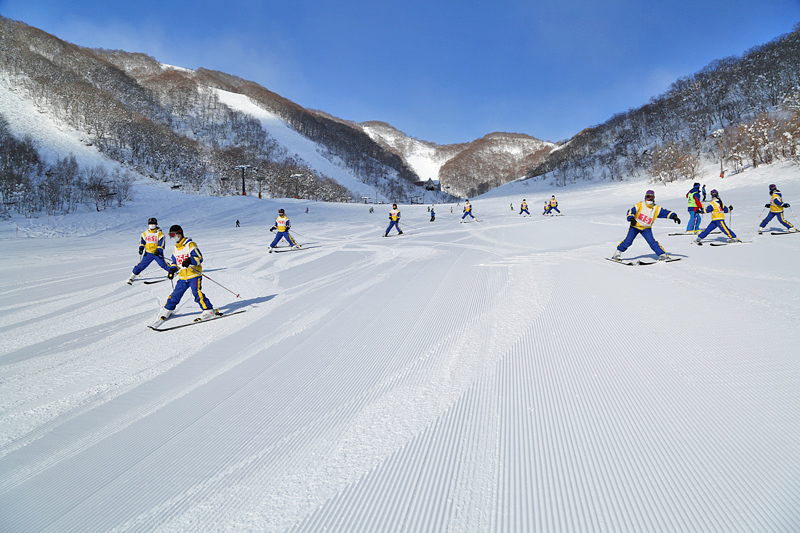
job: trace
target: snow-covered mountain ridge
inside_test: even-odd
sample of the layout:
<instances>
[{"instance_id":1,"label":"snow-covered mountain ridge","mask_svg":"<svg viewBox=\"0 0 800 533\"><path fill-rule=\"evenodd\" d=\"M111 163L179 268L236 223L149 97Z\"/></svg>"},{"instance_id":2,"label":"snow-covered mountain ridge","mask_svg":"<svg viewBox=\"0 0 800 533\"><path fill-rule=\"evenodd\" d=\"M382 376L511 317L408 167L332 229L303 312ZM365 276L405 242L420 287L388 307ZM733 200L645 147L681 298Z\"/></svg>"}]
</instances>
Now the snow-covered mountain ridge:
<instances>
[{"instance_id":1,"label":"snow-covered mountain ridge","mask_svg":"<svg viewBox=\"0 0 800 533\"><path fill-rule=\"evenodd\" d=\"M453 194L474 196L472 189L478 184L485 183L492 188L522 177L531 166L539 164L557 145L528 135L511 133L495 132L468 143L441 145L413 138L384 122L371 121L359 124L373 139L402 155L410 167L425 181L429 179L440 181L443 188L449 188Z\"/></svg>"}]
</instances>

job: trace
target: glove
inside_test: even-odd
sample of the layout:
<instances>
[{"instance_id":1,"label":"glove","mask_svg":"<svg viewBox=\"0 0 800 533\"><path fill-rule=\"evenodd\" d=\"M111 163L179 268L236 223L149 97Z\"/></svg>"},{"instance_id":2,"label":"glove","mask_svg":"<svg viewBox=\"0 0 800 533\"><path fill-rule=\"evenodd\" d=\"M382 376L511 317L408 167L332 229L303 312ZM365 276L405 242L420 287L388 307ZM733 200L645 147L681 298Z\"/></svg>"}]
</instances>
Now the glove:
<instances>
[{"instance_id":1,"label":"glove","mask_svg":"<svg viewBox=\"0 0 800 533\"><path fill-rule=\"evenodd\" d=\"M157 249L154 253L157 257L163 257L163 251L161 249Z\"/></svg>"},{"instance_id":2,"label":"glove","mask_svg":"<svg viewBox=\"0 0 800 533\"><path fill-rule=\"evenodd\" d=\"M276 228L275 227L271 227L269 231L272 232L274 232Z\"/></svg>"},{"instance_id":3,"label":"glove","mask_svg":"<svg viewBox=\"0 0 800 533\"><path fill-rule=\"evenodd\" d=\"M673 216L672 217L676 224L680 224L681 222L677 214L673 214Z\"/></svg>"},{"instance_id":4,"label":"glove","mask_svg":"<svg viewBox=\"0 0 800 533\"><path fill-rule=\"evenodd\" d=\"M765 208L770 208L771 206L769 203L767 204L765 204Z\"/></svg>"},{"instance_id":5,"label":"glove","mask_svg":"<svg viewBox=\"0 0 800 533\"><path fill-rule=\"evenodd\" d=\"M728 207L729 212L732 212L733 208L732 204L731 206L730 204Z\"/></svg>"},{"instance_id":6,"label":"glove","mask_svg":"<svg viewBox=\"0 0 800 533\"><path fill-rule=\"evenodd\" d=\"M175 268L174 266L170 268L167 275L169 280L173 279L174 276L177 272L178 271L176 267Z\"/></svg>"},{"instance_id":7,"label":"glove","mask_svg":"<svg viewBox=\"0 0 800 533\"><path fill-rule=\"evenodd\" d=\"M635 217L631 217L629 221L631 227L635 227L636 223L636 221Z\"/></svg>"},{"instance_id":8,"label":"glove","mask_svg":"<svg viewBox=\"0 0 800 533\"><path fill-rule=\"evenodd\" d=\"M138 252L140 256L143 255L144 251L144 247L139 246Z\"/></svg>"},{"instance_id":9,"label":"glove","mask_svg":"<svg viewBox=\"0 0 800 533\"><path fill-rule=\"evenodd\" d=\"M785 203L784 202L783 207L787 208L791 206L790 205L789 203Z\"/></svg>"},{"instance_id":10,"label":"glove","mask_svg":"<svg viewBox=\"0 0 800 533\"><path fill-rule=\"evenodd\" d=\"M192 262L190 258L185 258L181 264L182 267L187 268L192 264Z\"/></svg>"}]
</instances>

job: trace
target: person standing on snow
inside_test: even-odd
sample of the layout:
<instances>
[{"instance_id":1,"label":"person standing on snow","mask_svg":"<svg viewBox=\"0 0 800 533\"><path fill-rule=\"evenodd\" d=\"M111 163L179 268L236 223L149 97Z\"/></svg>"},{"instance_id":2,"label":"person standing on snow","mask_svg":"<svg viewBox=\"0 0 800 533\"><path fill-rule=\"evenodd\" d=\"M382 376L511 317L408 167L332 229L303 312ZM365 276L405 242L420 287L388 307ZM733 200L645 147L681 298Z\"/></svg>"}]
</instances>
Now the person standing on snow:
<instances>
[{"instance_id":1,"label":"person standing on snow","mask_svg":"<svg viewBox=\"0 0 800 533\"><path fill-rule=\"evenodd\" d=\"M626 217L630 225L627 236L618 246L611 259L621 261L620 254L628 249L637 235L641 234L661 261L668 260L669 256L661 245L654 239L651 228L657 218L670 218L680 225L680 220L677 214L655 204L655 192L649 189L645 194L644 201L639 202L628 210Z\"/></svg>"},{"instance_id":2,"label":"person standing on snow","mask_svg":"<svg viewBox=\"0 0 800 533\"><path fill-rule=\"evenodd\" d=\"M206 320L222 313L214 309L211 302L202 290L202 267L203 257L198 247L191 239L184 237L182 228L178 225L172 225L169 230L169 237L175 243L171 259L171 263L168 276L171 280L177 274L178 280L171 294L167 300L160 316L161 320L166 320L171 315L182 298L187 289L191 289L195 299L203 311L195 321Z\"/></svg>"},{"instance_id":3,"label":"person standing on snow","mask_svg":"<svg viewBox=\"0 0 800 533\"><path fill-rule=\"evenodd\" d=\"M392 209L389 214L390 223L388 227L385 232L384 237L388 237L389 232L394 226L397 230L399 235L402 235L403 233L399 226L399 222L401 217L401 213L397 206L394 202Z\"/></svg>"},{"instance_id":4,"label":"person standing on snow","mask_svg":"<svg viewBox=\"0 0 800 533\"><path fill-rule=\"evenodd\" d=\"M560 214L561 214L560 211L557 206L558 206L558 202L557 202L555 197L554 194L551 198L547 212L547 214L549 214L554 210Z\"/></svg>"},{"instance_id":5,"label":"person standing on snow","mask_svg":"<svg viewBox=\"0 0 800 533\"><path fill-rule=\"evenodd\" d=\"M686 232L689 233L699 233L699 229L701 220L701 213L703 208L700 196L700 183L694 183L693 187L686 195L688 202L688 211L690 215L690 219L687 225Z\"/></svg>"},{"instance_id":6,"label":"person standing on snow","mask_svg":"<svg viewBox=\"0 0 800 533\"><path fill-rule=\"evenodd\" d=\"M431 205L430 208L430 216L431 214L430 222L436 221L435 220L435 209L434 205Z\"/></svg>"},{"instance_id":7,"label":"person standing on snow","mask_svg":"<svg viewBox=\"0 0 800 533\"><path fill-rule=\"evenodd\" d=\"M704 183L702 186L702 202L705 202L706 200L706 187Z\"/></svg>"},{"instance_id":8,"label":"person standing on snow","mask_svg":"<svg viewBox=\"0 0 800 533\"><path fill-rule=\"evenodd\" d=\"M711 222L707 228L697 236L693 243L700 245L702 240L716 228L719 228L721 232L728 237L728 242L740 242L733 231L728 228L724 220L725 214L733 210L733 206L725 206L719 197L718 191L714 189L710 192L711 200L705 208L706 213L711 213Z\"/></svg>"},{"instance_id":9,"label":"person standing on snow","mask_svg":"<svg viewBox=\"0 0 800 533\"><path fill-rule=\"evenodd\" d=\"M549 212L549 201L545 200L544 203L543 212L543 216L548 214Z\"/></svg>"},{"instance_id":10,"label":"person standing on snow","mask_svg":"<svg viewBox=\"0 0 800 533\"><path fill-rule=\"evenodd\" d=\"M472 205L468 199L465 199L465 204L463 209L463 213L461 222L463 223L468 214L472 219L476 219L472 213Z\"/></svg>"},{"instance_id":11,"label":"person standing on snow","mask_svg":"<svg viewBox=\"0 0 800 533\"><path fill-rule=\"evenodd\" d=\"M521 206L520 214L519 212L518 217L524 213L530 216L530 213L529 213L527 204L525 199L523 199L520 208Z\"/></svg>"},{"instance_id":12,"label":"person standing on snow","mask_svg":"<svg viewBox=\"0 0 800 533\"><path fill-rule=\"evenodd\" d=\"M135 278L154 260L163 269L168 272L169 268L164 259L163 252L165 244L165 239L164 235L158 226L157 219L153 217L148 220L148 228L142 234L139 246L139 254L141 258L140 262L133 267L132 273L126 282L131 285Z\"/></svg>"},{"instance_id":13,"label":"person standing on snow","mask_svg":"<svg viewBox=\"0 0 800 533\"><path fill-rule=\"evenodd\" d=\"M783 202L781 193L774 184L769 184L769 192L771 196L770 203L766 204L765 207L770 209L768 216L763 220L758 229L758 233L762 234L763 230L773 217L777 217L779 222L785 227L786 227L788 232L798 232L797 228L793 227L789 222L785 220L784 213L784 208L790 207L790 204Z\"/></svg>"},{"instance_id":14,"label":"person standing on snow","mask_svg":"<svg viewBox=\"0 0 800 533\"><path fill-rule=\"evenodd\" d=\"M277 230L276 235L269 248L269 253L272 253L273 250L282 238L285 238L292 249L295 245L299 247L289 233L291 226L289 218L285 215L285 211L281 208L278 212L278 216L274 225L270 228L270 232Z\"/></svg>"}]
</instances>

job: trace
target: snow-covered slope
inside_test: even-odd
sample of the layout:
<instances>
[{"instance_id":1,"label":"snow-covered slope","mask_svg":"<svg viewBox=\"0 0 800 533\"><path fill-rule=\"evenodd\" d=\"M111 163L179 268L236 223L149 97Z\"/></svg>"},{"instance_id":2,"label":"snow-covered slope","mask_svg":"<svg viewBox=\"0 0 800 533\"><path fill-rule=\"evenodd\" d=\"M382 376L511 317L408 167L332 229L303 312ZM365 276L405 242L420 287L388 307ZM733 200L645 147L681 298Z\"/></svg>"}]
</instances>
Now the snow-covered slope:
<instances>
[{"instance_id":1,"label":"snow-covered slope","mask_svg":"<svg viewBox=\"0 0 800 533\"><path fill-rule=\"evenodd\" d=\"M800 197L800 171L784 164L704 182L735 207L730 225L749 244L697 247L668 233L684 228L660 219L654 227L657 238L679 262L642 267L625 267L604 260L628 231L623 214L649 187L646 183L598 184L557 190L563 217L519 217L508 207L525 197L531 204L556 192L531 182L515 182L472 202L480 222L460 223L460 206L440 205L432 223L424 206L402 206L405 235L383 238L387 213L356 205L191 196L139 184L135 202L113 211L0 222L0 336L0 531L391 531L794 532L800 530L799 418L800 235L755 235L770 181L777 183L790 203ZM169 280L145 286L165 274L153 264L132 287L123 283L136 261L139 235L151 215L165 227L179 222L205 256L204 291L218 308L243 314L160 334L146 328L171 290ZM304 250L266 254L277 207L286 208ZM685 182L657 188L657 202L685 216ZM171 324L189 322L199 310L188 294ZM640 237L625 255L631 258L653 256Z\"/></svg>"},{"instance_id":2,"label":"snow-covered slope","mask_svg":"<svg viewBox=\"0 0 800 533\"><path fill-rule=\"evenodd\" d=\"M464 145L460 148L448 146L444 147L428 142L418 140L408 136L388 124L376 121L359 124L362 128L373 140L391 148L397 153L402 155L408 164L424 182L430 179L439 181L439 171L444 164L457 154Z\"/></svg>"},{"instance_id":3,"label":"snow-covered slope","mask_svg":"<svg viewBox=\"0 0 800 533\"><path fill-rule=\"evenodd\" d=\"M336 164L336 158L330 155L324 156L327 151L309 139L301 135L287 125L285 121L273 113L257 105L248 96L215 89L221 102L236 110L251 116L259 120L264 130L293 157L322 174L334 180L359 196L374 196L375 189L369 187L346 171L343 165Z\"/></svg>"}]
</instances>

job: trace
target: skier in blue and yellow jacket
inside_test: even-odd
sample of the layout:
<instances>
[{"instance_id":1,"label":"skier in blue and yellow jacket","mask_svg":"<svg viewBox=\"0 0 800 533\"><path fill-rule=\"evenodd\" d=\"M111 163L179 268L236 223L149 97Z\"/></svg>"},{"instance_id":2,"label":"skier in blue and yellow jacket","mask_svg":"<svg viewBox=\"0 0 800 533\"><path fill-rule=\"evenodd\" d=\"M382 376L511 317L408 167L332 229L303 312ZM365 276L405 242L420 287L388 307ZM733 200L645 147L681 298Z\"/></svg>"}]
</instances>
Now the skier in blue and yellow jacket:
<instances>
[{"instance_id":1,"label":"skier in blue and yellow jacket","mask_svg":"<svg viewBox=\"0 0 800 533\"><path fill-rule=\"evenodd\" d=\"M523 199L521 204L520 207L520 211L518 215L519 216L524 214L522 213L528 214L526 215L530 216L529 209L528 211L528 206L525 199Z\"/></svg>"},{"instance_id":2,"label":"skier in blue and yellow jacket","mask_svg":"<svg viewBox=\"0 0 800 533\"><path fill-rule=\"evenodd\" d=\"M205 320L219 314L219 310L214 310L212 303L202 290L202 267L203 257L198 247L192 240L184 236L180 225L172 225L169 230L169 238L175 242L168 277L172 280L177 273L178 280L171 294L167 300L160 316L163 321L170 316L182 298L187 289L191 289L195 299L203 311L197 320Z\"/></svg>"},{"instance_id":3,"label":"skier in blue and yellow jacket","mask_svg":"<svg viewBox=\"0 0 800 533\"><path fill-rule=\"evenodd\" d=\"M464 222L464 219L468 216L469 216L473 219L475 219L474 214L473 216L472 209L473 209L472 205L468 199L466 199L465 202L463 210L462 220L460 221Z\"/></svg>"},{"instance_id":4,"label":"skier in blue and yellow jacket","mask_svg":"<svg viewBox=\"0 0 800 533\"><path fill-rule=\"evenodd\" d=\"M719 197L718 191L714 189L710 192L711 200L706 206L705 211L711 214L711 222L707 228L701 232L693 242L695 244L702 244L701 240L708 236L713 230L718 228L722 233L728 237L728 242L740 242L733 231L725 224L725 214L733 210L733 206L726 206Z\"/></svg>"},{"instance_id":5,"label":"skier in blue and yellow jacket","mask_svg":"<svg viewBox=\"0 0 800 533\"><path fill-rule=\"evenodd\" d=\"M389 214L390 223L385 232L384 237L388 237L389 232L393 227L397 229L399 235L402 235L403 233L399 226L399 222L401 217L401 213L398 208L396 203L394 203L391 210Z\"/></svg>"},{"instance_id":6,"label":"skier in blue and yellow jacket","mask_svg":"<svg viewBox=\"0 0 800 533\"><path fill-rule=\"evenodd\" d=\"M152 261L156 261L159 266L166 271L170 271L165 261L163 253L165 243L165 239L164 235L158 226L157 218L151 217L148 221L148 229L143 232L139 244L139 254L141 258L140 262L133 267L132 273L127 281L130 285L134 280Z\"/></svg>"},{"instance_id":7,"label":"skier in blue and yellow jacket","mask_svg":"<svg viewBox=\"0 0 800 533\"><path fill-rule=\"evenodd\" d=\"M639 234L643 236L652 249L658 256L659 260L668 260L669 256L661 245L654 239L651 228L657 218L670 218L680 225L680 220L677 214L655 204L655 193L651 190L647 190L643 201L637 203L628 211L626 217L630 225L626 238L620 243L612 256L613 260L621 260L620 255L630 247L633 241Z\"/></svg>"},{"instance_id":8,"label":"skier in blue and yellow jacket","mask_svg":"<svg viewBox=\"0 0 800 533\"><path fill-rule=\"evenodd\" d=\"M769 213L762 222L759 227L758 233L761 234L772 218L777 217L778 221L786 228L788 232L797 232L798 230L784 218L784 209L791 205L783 201L781 193L774 184L769 184L769 192L771 196L770 203L766 204L765 207L770 209Z\"/></svg>"},{"instance_id":9,"label":"skier in blue and yellow jacket","mask_svg":"<svg viewBox=\"0 0 800 533\"><path fill-rule=\"evenodd\" d=\"M282 238L285 238L290 245L290 249L300 245L298 245L289 233L291 227L291 223L289 219L285 214L285 210L281 208L278 212L278 216L274 225L270 228L270 232L277 230L276 235L271 244L269 250L270 254Z\"/></svg>"}]
</instances>

